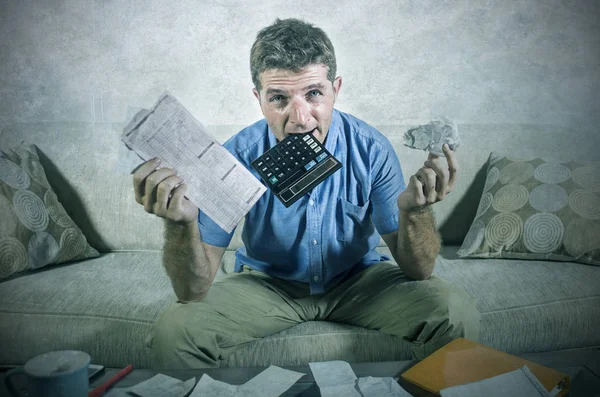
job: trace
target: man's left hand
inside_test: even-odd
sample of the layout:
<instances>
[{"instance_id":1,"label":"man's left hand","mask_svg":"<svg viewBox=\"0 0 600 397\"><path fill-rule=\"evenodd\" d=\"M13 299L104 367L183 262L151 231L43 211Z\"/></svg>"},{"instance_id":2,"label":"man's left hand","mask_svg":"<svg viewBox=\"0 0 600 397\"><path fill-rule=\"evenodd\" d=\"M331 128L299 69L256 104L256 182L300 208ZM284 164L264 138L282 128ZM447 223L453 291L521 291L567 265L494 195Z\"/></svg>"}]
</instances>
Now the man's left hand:
<instances>
[{"instance_id":1,"label":"man's left hand","mask_svg":"<svg viewBox=\"0 0 600 397\"><path fill-rule=\"evenodd\" d=\"M398 206L401 211L409 212L421 209L444 199L445 196L454 190L455 185L458 173L458 163L454 153L447 144L444 144L443 149L447 162L447 167L440 156L430 153L422 168L417 171L415 175L411 176L407 188L399 195L398 202Z\"/></svg>"}]
</instances>

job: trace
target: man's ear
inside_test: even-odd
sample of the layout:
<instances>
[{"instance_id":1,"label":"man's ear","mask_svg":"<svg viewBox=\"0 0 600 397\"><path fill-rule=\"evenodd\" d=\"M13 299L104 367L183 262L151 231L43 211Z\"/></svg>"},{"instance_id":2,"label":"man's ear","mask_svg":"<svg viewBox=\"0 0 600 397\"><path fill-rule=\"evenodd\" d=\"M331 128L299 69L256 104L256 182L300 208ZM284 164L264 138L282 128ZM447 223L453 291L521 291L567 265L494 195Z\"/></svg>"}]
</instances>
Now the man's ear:
<instances>
[{"instance_id":1,"label":"man's ear","mask_svg":"<svg viewBox=\"0 0 600 397\"><path fill-rule=\"evenodd\" d=\"M340 90L342 85L342 78L341 76L337 76L334 81L333 84L334 98L334 102L336 101Z\"/></svg>"},{"instance_id":2,"label":"man's ear","mask_svg":"<svg viewBox=\"0 0 600 397\"><path fill-rule=\"evenodd\" d=\"M257 99L259 103L259 107L261 104L260 94L259 91L255 88L253 88L252 90L254 95Z\"/></svg>"}]
</instances>

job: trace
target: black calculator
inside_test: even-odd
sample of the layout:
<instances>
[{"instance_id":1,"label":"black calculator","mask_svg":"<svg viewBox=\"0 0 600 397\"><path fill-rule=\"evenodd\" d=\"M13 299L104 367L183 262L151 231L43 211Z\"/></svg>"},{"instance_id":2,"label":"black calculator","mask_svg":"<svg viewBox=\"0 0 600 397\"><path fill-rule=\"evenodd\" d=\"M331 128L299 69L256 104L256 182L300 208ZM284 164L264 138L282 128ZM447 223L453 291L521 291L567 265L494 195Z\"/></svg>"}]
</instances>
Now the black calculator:
<instances>
[{"instance_id":1,"label":"black calculator","mask_svg":"<svg viewBox=\"0 0 600 397\"><path fill-rule=\"evenodd\" d=\"M322 144L309 133L290 135L251 163L253 167L260 175L265 182L266 186L270 188L284 205L288 207L337 170L341 168L341 163L328 152Z\"/></svg>"}]
</instances>

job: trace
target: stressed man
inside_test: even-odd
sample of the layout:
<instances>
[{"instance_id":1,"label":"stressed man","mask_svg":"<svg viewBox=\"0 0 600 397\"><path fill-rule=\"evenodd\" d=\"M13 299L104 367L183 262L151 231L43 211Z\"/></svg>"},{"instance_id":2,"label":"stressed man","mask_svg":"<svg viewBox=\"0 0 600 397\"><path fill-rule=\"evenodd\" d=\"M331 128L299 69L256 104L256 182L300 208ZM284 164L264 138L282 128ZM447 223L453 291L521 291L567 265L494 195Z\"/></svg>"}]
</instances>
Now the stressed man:
<instances>
[{"instance_id":1,"label":"stressed man","mask_svg":"<svg viewBox=\"0 0 600 397\"><path fill-rule=\"evenodd\" d=\"M219 361L245 344L307 321L332 321L378 330L410 342L414 359L421 359L457 337L478 338L480 316L468 294L431 273L441 244L430 207L454 189L458 174L456 155L445 145L443 158L430 154L422 167L405 183L397 156L388 139L371 126L351 115L335 110L334 105L342 86L342 78L336 75L336 60L332 44L322 29L295 19L279 20L259 32L251 50L250 62L255 96L265 118L235 134L224 145L235 157L258 177L249 164L288 135L310 132L342 164L341 168L287 209L268 189L246 216L242 235L244 246L236 252L235 271L212 283L232 235L225 232L185 198L186 184L173 169L159 168L159 160L148 161L133 174L136 199L147 211L165 219L165 238L163 262L179 301L161 315L149 339L155 368L194 368L219 366ZM387 244L394 258L375 251L381 236Z\"/></svg>"}]
</instances>

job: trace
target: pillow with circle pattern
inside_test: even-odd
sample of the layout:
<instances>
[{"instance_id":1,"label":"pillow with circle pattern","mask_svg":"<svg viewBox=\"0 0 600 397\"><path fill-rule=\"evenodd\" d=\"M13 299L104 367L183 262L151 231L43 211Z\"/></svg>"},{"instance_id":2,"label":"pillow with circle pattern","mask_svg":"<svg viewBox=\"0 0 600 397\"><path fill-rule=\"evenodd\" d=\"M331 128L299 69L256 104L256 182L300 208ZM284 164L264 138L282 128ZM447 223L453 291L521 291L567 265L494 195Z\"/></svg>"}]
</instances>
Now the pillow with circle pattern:
<instances>
[{"instance_id":1,"label":"pillow with circle pattern","mask_svg":"<svg viewBox=\"0 0 600 397\"><path fill-rule=\"evenodd\" d=\"M42 267L47 265L99 256L98 252L90 246L82 232L69 216L59 201L48 181L39 159L37 149L34 145L24 144L7 152L0 151L0 280L17 273Z\"/></svg>"},{"instance_id":2,"label":"pillow with circle pattern","mask_svg":"<svg viewBox=\"0 0 600 397\"><path fill-rule=\"evenodd\" d=\"M531 159L519 159L502 156L494 152L488 160L487 177L475 218L457 254L462 257L493 258L508 258L569 261L600 265L600 162L580 161L559 162L555 160L539 158Z\"/></svg>"}]
</instances>

